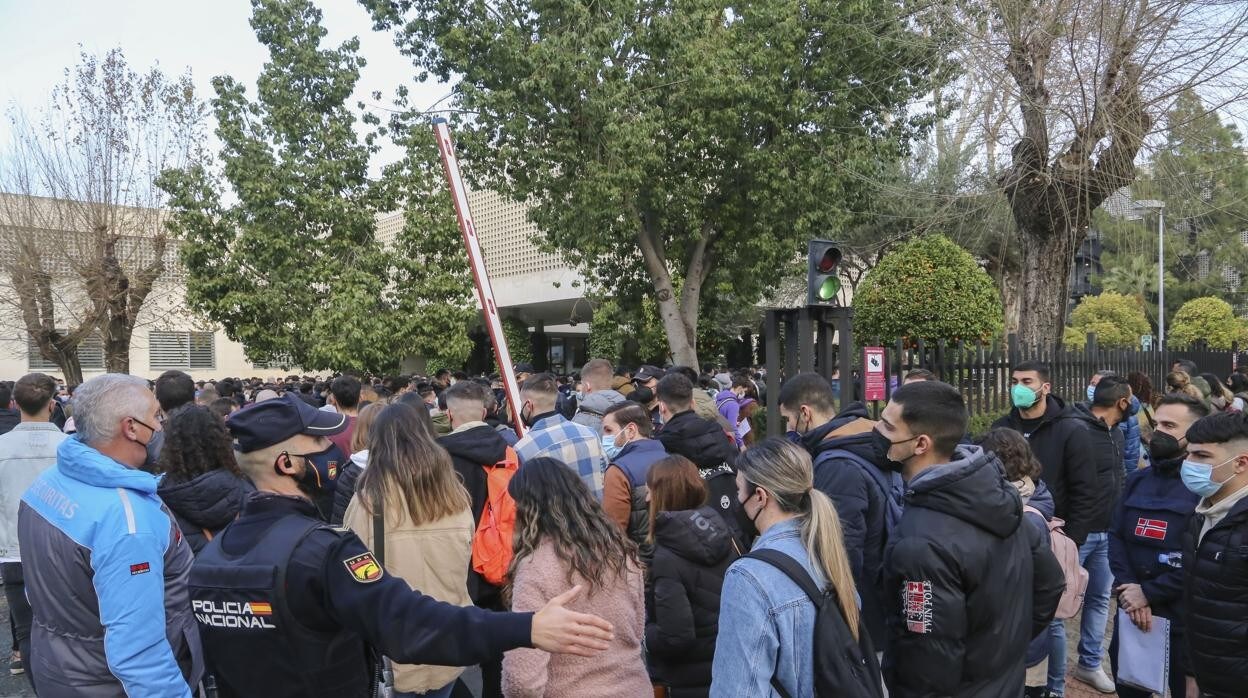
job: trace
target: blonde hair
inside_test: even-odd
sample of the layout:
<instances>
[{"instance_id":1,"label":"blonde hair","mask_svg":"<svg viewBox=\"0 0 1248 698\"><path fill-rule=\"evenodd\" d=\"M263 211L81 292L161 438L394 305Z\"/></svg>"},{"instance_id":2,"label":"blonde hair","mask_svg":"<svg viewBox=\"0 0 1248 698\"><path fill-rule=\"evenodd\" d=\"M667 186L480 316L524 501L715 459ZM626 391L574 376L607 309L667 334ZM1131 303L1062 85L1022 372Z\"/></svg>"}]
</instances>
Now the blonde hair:
<instances>
[{"instance_id":1,"label":"blonde hair","mask_svg":"<svg viewBox=\"0 0 1248 698\"><path fill-rule=\"evenodd\" d=\"M856 590L844 543L838 515L830 499L822 492L813 488L813 464L807 452L784 439L773 437L764 440L742 454L737 463L737 468L750 484L767 491L785 513L795 514L800 523L800 532L803 544L813 566L819 569L835 590L843 616L855 640L859 637L859 613Z\"/></svg>"}]
</instances>

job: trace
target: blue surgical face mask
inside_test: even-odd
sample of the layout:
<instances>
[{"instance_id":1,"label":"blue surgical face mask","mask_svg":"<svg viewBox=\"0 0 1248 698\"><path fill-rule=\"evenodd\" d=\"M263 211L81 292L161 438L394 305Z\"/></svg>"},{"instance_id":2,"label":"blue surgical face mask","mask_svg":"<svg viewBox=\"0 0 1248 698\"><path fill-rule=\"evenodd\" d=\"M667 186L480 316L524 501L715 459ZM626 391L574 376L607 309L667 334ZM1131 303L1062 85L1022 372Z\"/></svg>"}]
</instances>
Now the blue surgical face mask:
<instances>
[{"instance_id":1,"label":"blue surgical face mask","mask_svg":"<svg viewBox=\"0 0 1248 698\"><path fill-rule=\"evenodd\" d=\"M616 445L616 435L612 435L604 434L601 439L602 450L609 461L614 461L624 447Z\"/></svg>"},{"instance_id":2,"label":"blue surgical face mask","mask_svg":"<svg viewBox=\"0 0 1248 698\"><path fill-rule=\"evenodd\" d=\"M1181 479L1188 490L1203 498L1208 498L1220 491L1225 482L1217 482L1212 480L1213 471L1235 461L1240 456L1236 456L1216 466L1185 460L1181 467Z\"/></svg>"},{"instance_id":3,"label":"blue surgical face mask","mask_svg":"<svg viewBox=\"0 0 1248 698\"><path fill-rule=\"evenodd\" d=\"M1096 387L1095 385L1088 385L1086 390L1087 400L1089 403L1093 403Z\"/></svg>"}]
</instances>

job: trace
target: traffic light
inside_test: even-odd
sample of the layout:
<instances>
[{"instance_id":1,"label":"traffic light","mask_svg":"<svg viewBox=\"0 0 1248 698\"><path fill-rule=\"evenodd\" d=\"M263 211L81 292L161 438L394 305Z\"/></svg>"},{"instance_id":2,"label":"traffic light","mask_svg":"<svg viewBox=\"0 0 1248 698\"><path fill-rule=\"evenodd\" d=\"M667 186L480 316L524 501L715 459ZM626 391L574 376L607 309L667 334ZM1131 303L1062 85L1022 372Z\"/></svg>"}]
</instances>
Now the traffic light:
<instances>
[{"instance_id":1,"label":"traffic light","mask_svg":"<svg viewBox=\"0 0 1248 698\"><path fill-rule=\"evenodd\" d=\"M807 305L837 305L840 287L839 266L843 256L838 243L825 240L810 240L808 250L808 284Z\"/></svg>"}]
</instances>

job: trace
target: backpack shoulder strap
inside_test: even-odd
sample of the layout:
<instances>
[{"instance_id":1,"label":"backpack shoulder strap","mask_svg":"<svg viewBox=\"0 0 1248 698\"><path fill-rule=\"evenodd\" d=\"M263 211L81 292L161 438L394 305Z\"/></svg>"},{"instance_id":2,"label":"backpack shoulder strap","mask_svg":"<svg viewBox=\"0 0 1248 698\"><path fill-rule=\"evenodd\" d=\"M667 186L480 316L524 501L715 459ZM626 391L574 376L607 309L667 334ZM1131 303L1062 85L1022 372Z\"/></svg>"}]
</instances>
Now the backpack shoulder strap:
<instances>
[{"instance_id":1,"label":"backpack shoulder strap","mask_svg":"<svg viewBox=\"0 0 1248 698\"><path fill-rule=\"evenodd\" d=\"M791 579L811 600L818 609L822 605L824 593L818 587L815 582L802 566L791 556L776 550L763 548L749 552L745 557L759 560L769 564L778 569Z\"/></svg>"}]
</instances>

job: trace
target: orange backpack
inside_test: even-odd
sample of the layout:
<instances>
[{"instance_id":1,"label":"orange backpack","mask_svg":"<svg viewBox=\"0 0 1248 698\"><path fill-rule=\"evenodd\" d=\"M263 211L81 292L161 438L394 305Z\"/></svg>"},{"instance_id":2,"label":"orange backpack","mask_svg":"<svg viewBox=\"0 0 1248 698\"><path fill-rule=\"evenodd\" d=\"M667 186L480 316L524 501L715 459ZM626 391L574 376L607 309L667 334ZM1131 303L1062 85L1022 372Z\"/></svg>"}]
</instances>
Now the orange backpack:
<instances>
[{"instance_id":1,"label":"orange backpack","mask_svg":"<svg viewBox=\"0 0 1248 698\"><path fill-rule=\"evenodd\" d=\"M472 568L492 585L500 586L504 584L513 555L513 537L515 526L516 504L508 493L508 484L519 468L519 461L516 452L509 445L503 460L493 465L483 465L487 479L487 498L472 543Z\"/></svg>"}]
</instances>

